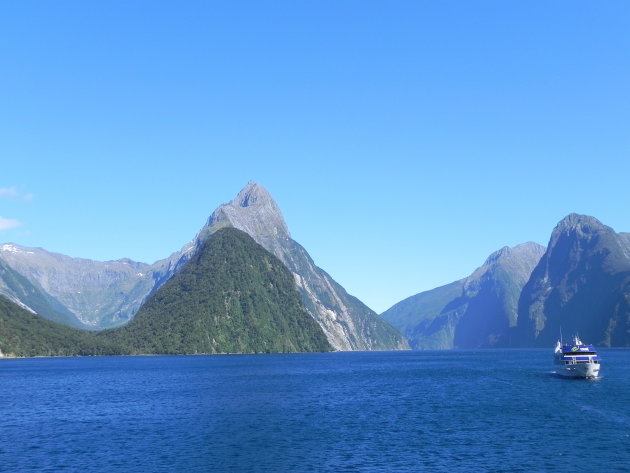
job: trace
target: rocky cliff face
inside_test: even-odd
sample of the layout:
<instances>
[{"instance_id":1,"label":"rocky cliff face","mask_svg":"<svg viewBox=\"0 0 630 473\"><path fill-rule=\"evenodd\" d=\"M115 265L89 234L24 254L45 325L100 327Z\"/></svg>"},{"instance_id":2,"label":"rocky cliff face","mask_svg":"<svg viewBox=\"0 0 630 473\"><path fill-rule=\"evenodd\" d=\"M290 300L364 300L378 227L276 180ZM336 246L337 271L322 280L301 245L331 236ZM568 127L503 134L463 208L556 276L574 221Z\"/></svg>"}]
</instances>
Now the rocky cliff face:
<instances>
[{"instance_id":1,"label":"rocky cliff face","mask_svg":"<svg viewBox=\"0 0 630 473\"><path fill-rule=\"evenodd\" d=\"M21 274L13 269L4 261L0 258L0 295L12 302L21 308L33 313L40 314L45 314L49 320L71 326L77 327L81 326L80 321L58 301L47 293L36 283L31 282ZM10 247L12 251L17 251L16 246L3 245L4 252Z\"/></svg>"},{"instance_id":2,"label":"rocky cliff face","mask_svg":"<svg viewBox=\"0 0 630 473\"><path fill-rule=\"evenodd\" d=\"M11 244L5 244L0 247L0 259L14 271L22 276L39 292L43 293L57 311L64 313L74 319L73 325L94 328L115 325L125 322L135 313L146 296L154 286L153 275L155 268L147 264L135 262L127 259L116 261L102 262L70 257L45 251L39 248L27 248ZM19 299L25 307L49 319L61 321L51 315L49 309L41 306L33 307L33 298L6 287L1 292L12 300Z\"/></svg>"},{"instance_id":3,"label":"rocky cliff face","mask_svg":"<svg viewBox=\"0 0 630 473\"><path fill-rule=\"evenodd\" d=\"M237 196L232 202L220 206L210 217L196 239L196 246L208 235L225 226L231 226L247 233L259 244L282 261L292 272L306 307L322 328L332 346L338 350L357 350L398 349L407 348L407 344L397 331L357 299L351 296L324 271L316 266L304 248L291 239L287 226L279 208L265 188L251 181Z\"/></svg>"},{"instance_id":4,"label":"rocky cliff face","mask_svg":"<svg viewBox=\"0 0 630 473\"><path fill-rule=\"evenodd\" d=\"M552 232L548 248L523 290L519 303L519 320L515 335L521 346L549 346L559 337L560 327L565 334L578 333L593 343L610 346L627 346L630 342L630 249L628 234L619 234L593 217L571 214L561 221Z\"/></svg>"},{"instance_id":5,"label":"rocky cliff face","mask_svg":"<svg viewBox=\"0 0 630 473\"><path fill-rule=\"evenodd\" d=\"M421 349L477 348L509 345L510 329L516 326L518 315L517 311L519 296L531 273L544 252L544 247L534 243L526 243L513 248L505 247L489 256L483 265L476 270L467 278L411 297L397 304L381 315L406 335L412 348Z\"/></svg>"}]
</instances>

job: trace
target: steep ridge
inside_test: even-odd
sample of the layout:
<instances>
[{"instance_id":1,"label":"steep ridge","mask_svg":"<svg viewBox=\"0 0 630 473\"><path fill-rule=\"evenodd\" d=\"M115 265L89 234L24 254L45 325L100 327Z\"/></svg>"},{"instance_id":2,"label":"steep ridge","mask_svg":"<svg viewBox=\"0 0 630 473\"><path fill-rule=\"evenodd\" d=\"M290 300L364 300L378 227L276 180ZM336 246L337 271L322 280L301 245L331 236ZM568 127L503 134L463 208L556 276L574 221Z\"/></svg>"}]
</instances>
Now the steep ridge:
<instances>
[{"instance_id":1,"label":"steep ridge","mask_svg":"<svg viewBox=\"0 0 630 473\"><path fill-rule=\"evenodd\" d=\"M293 273L304 303L309 312L322 328L332 346L337 350L361 350L404 349L409 347L400 333L357 299L350 295L324 271L316 266L306 250L291 238L286 224L279 208L267 190L255 182L251 182L246 185L232 202L222 205L214 211L197 237L195 245L199 245L209 235L221 228L229 226L245 231L258 243L281 260Z\"/></svg>"},{"instance_id":2,"label":"steep ridge","mask_svg":"<svg viewBox=\"0 0 630 473\"><path fill-rule=\"evenodd\" d=\"M412 349L420 350L425 349L450 349L454 347L454 331L455 321L451 319L449 312L445 310L449 303L460 298L463 292L465 279L411 296L399 302L380 315L403 333Z\"/></svg>"},{"instance_id":3,"label":"steep ridge","mask_svg":"<svg viewBox=\"0 0 630 473\"><path fill-rule=\"evenodd\" d=\"M248 234L233 228L222 228L198 244L199 248L178 272L149 298L132 321L124 327L99 333L97 337L125 347L130 353L151 354L169 353L176 354L220 353L296 352L327 351L331 348L322 330L302 305L292 274L278 259L260 246Z\"/></svg>"},{"instance_id":4,"label":"steep ridge","mask_svg":"<svg viewBox=\"0 0 630 473\"><path fill-rule=\"evenodd\" d=\"M579 333L593 343L609 346L630 346L630 248L628 234L619 234L593 217L575 214L571 214L560 221L552 233L547 250L524 287L519 302L519 321L514 335L520 346L550 346L558 337L561 329L567 334Z\"/></svg>"},{"instance_id":5,"label":"steep ridge","mask_svg":"<svg viewBox=\"0 0 630 473\"><path fill-rule=\"evenodd\" d=\"M511 328L516 326L518 317L518 302L521 290L528 280L532 271L544 252L544 247L534 243L526 243L513 248L505 247L489 256L483 265L474 271L469 277L435 289L418 294L400 302L381 315L402 331L413 349L443 349L506 346L510 344L509 336Z\"/></svg>"}]
</instances>

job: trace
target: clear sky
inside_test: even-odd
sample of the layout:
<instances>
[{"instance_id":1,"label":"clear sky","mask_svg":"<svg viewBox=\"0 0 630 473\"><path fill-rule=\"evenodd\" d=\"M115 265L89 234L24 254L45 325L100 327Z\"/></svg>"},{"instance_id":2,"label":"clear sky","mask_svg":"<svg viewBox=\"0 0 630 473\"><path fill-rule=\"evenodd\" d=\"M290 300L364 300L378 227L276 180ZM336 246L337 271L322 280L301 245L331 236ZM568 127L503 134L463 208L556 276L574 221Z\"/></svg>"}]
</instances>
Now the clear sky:
<instances>
[{"instance_id":1,"label":"clear sky","mask_svg":"<svg viewBox=\"0 0 630 473\"><path fill-rule=\"evenodd\" d=\"M129 258L150 263L165 257L192 239L215 207L231 200L250 179L264 185L279 204L294 239L304 246L318 264L349 291L379 313L406 297L468 276L494 250L532 240L545 245L555 224L571 211L595 216L618 231L630 231L630 1L420 1L312 0L270 1L8 1L0 2L0 240L96 260Z\"/></svg>"}]
</instances>

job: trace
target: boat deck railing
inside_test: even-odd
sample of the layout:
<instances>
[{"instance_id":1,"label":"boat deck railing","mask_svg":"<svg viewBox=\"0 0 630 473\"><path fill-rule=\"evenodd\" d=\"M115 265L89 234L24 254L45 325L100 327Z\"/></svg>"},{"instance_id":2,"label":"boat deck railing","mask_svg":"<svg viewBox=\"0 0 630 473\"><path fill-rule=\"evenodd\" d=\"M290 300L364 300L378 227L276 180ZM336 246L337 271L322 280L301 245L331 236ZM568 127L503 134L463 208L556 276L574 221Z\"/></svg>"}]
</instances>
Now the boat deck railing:
<instances>
[{"instance_id":1,"label":"boat deck railing","mask_svg":"<svg viewBox=\"0 0 630 473\"><path fill-rule=\"evenodd\" d=\"M586 364L590 363L599 364L599 358L589 357L564 357L560 360L565 364L569 365L580 364Z\"/></svg>"}]
</instances>

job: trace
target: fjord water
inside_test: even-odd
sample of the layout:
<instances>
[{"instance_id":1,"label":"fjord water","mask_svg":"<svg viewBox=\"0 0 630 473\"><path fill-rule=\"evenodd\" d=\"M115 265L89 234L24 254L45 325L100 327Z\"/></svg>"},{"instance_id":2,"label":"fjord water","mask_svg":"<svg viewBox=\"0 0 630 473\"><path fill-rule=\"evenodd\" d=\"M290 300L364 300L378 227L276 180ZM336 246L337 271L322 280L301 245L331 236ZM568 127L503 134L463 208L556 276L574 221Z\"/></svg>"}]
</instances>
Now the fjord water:
<instances>
[{"instance_id":1,"label":"fjord water","mask_svg":"<svg viewBox=\"0 0 630 473\"><path fill-rule=\"evenodd\" d=\"M552 374L551 350L501 350L422 352L388 352L273 355L27 359L0 360L0 472L472 472L503 472L630 471L630 349L603 349L603 377L597 381L561 379Z\"/></svg>"}]
</instances>

